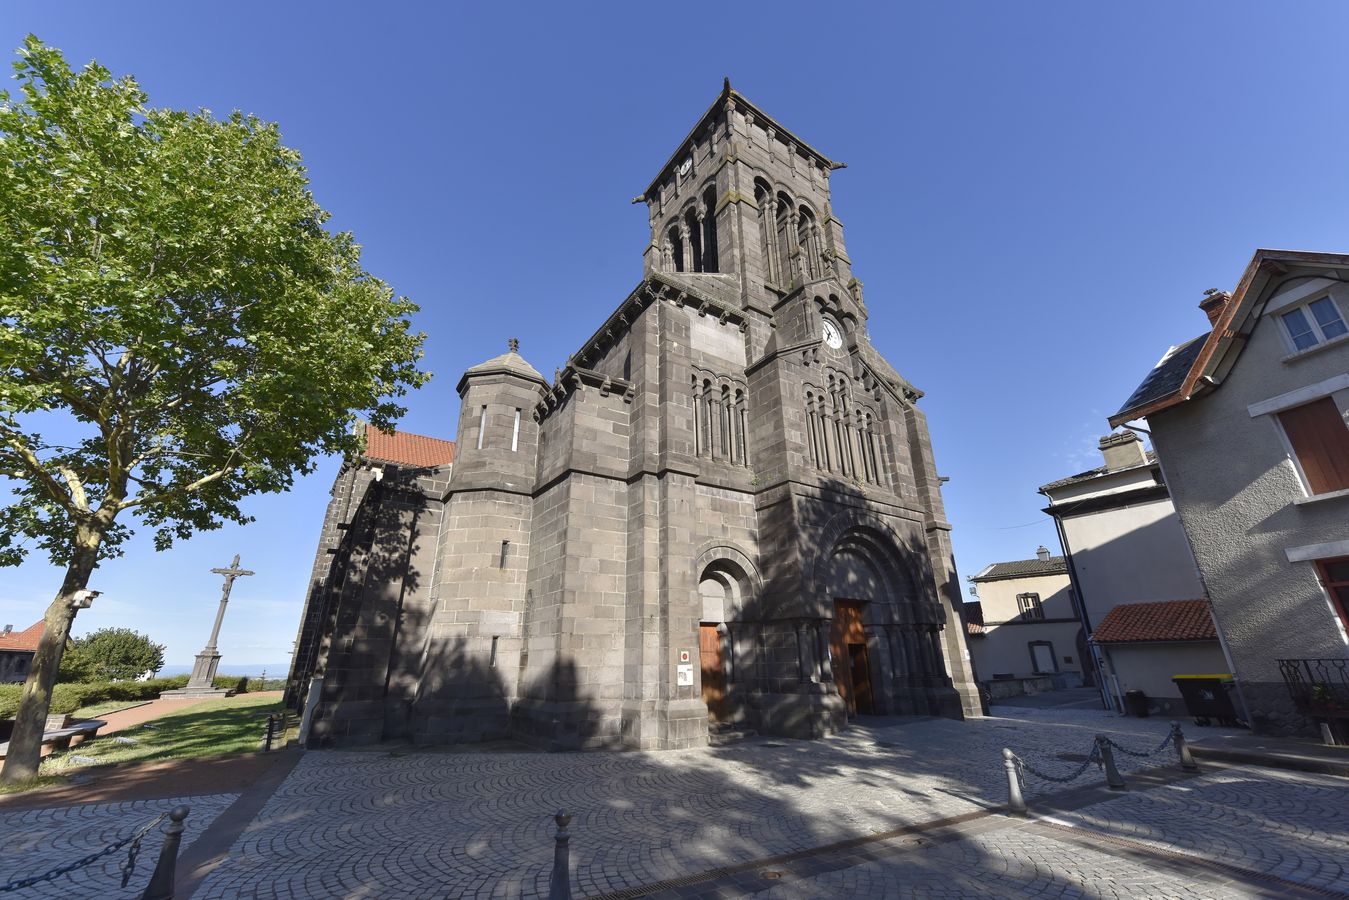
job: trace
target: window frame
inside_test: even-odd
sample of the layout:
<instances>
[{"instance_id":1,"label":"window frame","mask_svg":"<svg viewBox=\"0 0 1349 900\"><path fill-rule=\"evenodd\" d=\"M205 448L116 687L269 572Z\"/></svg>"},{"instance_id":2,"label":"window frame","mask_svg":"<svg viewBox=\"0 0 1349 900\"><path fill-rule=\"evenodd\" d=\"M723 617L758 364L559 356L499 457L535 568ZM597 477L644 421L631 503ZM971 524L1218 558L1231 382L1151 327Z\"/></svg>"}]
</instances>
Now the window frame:
<instances>
[{"instance_id":1,"label":"window frame","mask_svg":"<svg viewBox=\"0 0 1349 900\"><path fill-rule=\"evenodd\" d=\"M1330 601L1332 612L1338 615L1342 629L1349 634L1349 606L1337 595L1337 588L1344 588L1349 589L1349 579L1341 581L1332 581L1328 567L1333 564L1344 564L1349 565L1349 556L1341 556L1315 560L1315 567L1319 582L1325 591Z\"/></svg>"},{"instance_id":2,"label":"window frame","mask_svg":"<svg viewBox=\"0 0 1349 900\"><path fill-rule=\"evenodd\" d=\"M1340 414L1340 423L1344 424L1343 412L1333 394L1328 394L1274 411L1270 415L1289 458L1292 462L1300 482L1307 497L1311 498L1335 495L1349 488L1334 488L1318 491L1307 474L1303 459L1289 434L1283 418L1284 415L1309 406L1329 402Z\"/></svg>"},{"instance_id":3,"label":"window frame","mask_svg":"<svg viewBox=\"0 0 1349 900\"><path fill-rule=\"evenodd\" d=\"M1026 592L1016 594L1020 618L1025 621L1040 621L1045 619L1042 600L1038 592Z\"/></svg>"},{"instance_id":4,"label":"window frame","mask_svg":"<svg viewBox=\"0 0 1349 900\"><path fill-rule=\"evenodd\" d=\"M1327 290L1318 293L1305 300L1301 300L1278 309L1273 314L1278 320L1283 339L1290 355L1298 355L1316 350L1331 342L1349 339L1349 320L1333 292ZM1341 324L1348 330L1344 333L1330 337L1326 336L1321 324L1311 309L1312 305L1323 300L1327 301L1336 313ZM1300 312L1315 338L1315 343L1307 347L1298 347L1286 317L1296 312Z\"/></svg>"}]
</instances>

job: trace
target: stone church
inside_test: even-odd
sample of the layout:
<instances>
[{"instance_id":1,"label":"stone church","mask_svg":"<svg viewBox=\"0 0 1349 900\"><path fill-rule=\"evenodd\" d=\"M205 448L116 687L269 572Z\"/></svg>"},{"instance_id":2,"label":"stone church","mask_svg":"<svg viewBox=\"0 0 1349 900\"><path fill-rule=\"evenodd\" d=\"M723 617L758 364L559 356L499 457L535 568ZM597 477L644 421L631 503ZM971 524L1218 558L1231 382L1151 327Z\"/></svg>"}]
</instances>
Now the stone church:
<instances>
[{"instance_id":1,"label":"stone church","mask_svg":"<svg viewBox=\"0 0 1349 900\"><path fill-rule=\"evenodd\" d=\"M467 369L458 383L461 406L455 441L369 430L365 455L346 464L337 478L321 535L287 692L312 747L395 739L450 743L512 738L547 747L688 748L725 729L818 738L868 714L961 715L978 711L947 522L919 392L868 341L866 307L830 198L830 176L839 167L727 85L638 199L649 211L650 235L641 281L551 378L534 369L511 340L508 352Z\"/></svg>"}]
</instances>

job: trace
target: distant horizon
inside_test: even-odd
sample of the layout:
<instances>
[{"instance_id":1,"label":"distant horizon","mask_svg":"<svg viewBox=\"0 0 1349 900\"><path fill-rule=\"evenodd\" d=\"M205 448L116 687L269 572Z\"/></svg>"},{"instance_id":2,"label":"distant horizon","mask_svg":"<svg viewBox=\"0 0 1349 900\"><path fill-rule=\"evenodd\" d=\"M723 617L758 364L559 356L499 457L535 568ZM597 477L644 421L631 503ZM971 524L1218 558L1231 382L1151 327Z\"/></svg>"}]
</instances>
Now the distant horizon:
<instances>
[{"instance_id":1,"label":"distant horizon","mask_svg":"<svg viewBox=\"0 0 1349 900\"><path fill-rule=\"evenodd\" d=\"M217 674L221 675L242 676L260 676L265 672L269 678L285 677L289 670L289 662L259 665L243 664L221 664L218 669ZM157 677L170 677L183 674L191 674L193 665L167 665L159 670Z\"/></svg>"}]
</instances>

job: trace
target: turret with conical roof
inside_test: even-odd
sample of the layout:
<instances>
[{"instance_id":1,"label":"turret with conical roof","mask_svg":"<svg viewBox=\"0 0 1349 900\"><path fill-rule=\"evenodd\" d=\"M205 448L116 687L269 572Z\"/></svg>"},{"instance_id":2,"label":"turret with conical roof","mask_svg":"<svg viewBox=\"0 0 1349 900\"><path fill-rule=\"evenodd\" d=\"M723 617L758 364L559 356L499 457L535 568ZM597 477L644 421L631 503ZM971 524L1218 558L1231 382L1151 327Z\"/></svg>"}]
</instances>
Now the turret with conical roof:
<instances>
[{"instance_id":1,"label":"turret with conical roof","mask_svg":"<svg viewBox=\"0 0 1349 900\"><path fill-rule=\"evenodd\" d=\"M457 386L461 404L456 444L460 449L450 487L451 491L495 487L527 492L532 489L535 477L538 428L533 412L547 383L543 376L518 353L518 340L511 338L507 352L478 364L465 371Z\"/></svg>"}]
</instances>

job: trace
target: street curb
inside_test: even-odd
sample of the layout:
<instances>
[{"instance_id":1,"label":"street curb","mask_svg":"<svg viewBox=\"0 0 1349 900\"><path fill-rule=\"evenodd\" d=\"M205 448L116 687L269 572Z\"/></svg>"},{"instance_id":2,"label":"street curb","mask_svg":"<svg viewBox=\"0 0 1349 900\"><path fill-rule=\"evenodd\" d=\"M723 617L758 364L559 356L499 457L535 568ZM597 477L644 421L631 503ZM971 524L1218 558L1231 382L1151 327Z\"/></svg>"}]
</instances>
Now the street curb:
<instances>
[{"instance_id":1,"label":"street curb","mask_svg":"<svg viewBox=\"0 0 1349 900\"><path fill-rule=\"evenodd\" d=\"M1229 764L1261 767L1345 777L1349 777L1349 756L1342 757L1273 751L1255 751L1209 746L1198 743L1190 743L1189 748L1196 760L1207 760Z\"/></svg>"}]
</instances>

